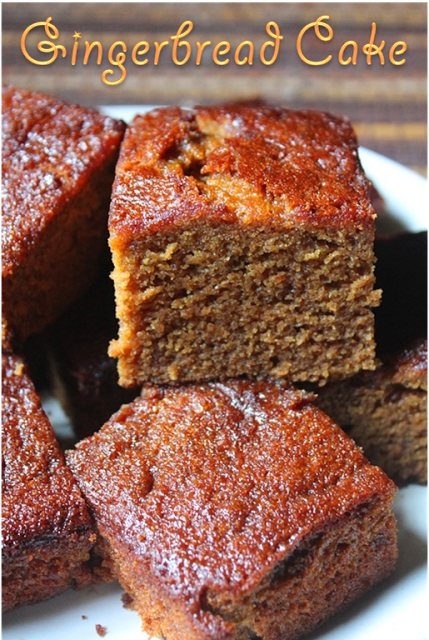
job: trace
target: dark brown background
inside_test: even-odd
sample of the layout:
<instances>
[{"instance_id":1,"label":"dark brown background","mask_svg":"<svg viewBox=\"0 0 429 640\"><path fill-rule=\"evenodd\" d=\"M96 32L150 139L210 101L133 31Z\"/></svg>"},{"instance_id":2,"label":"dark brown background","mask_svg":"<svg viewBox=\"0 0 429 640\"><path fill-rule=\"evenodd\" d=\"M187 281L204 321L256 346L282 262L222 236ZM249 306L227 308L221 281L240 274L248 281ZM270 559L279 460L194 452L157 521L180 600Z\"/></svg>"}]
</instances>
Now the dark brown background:
<instances>
[{"instance_id":1,"label":"dark brown background","mask_svg":"<svg viewBox=\"0 0 429 640\"><path fill-rule=\"evenodd\" d=\"M3 3L3 82L53 94L84 105L111 104L174 104L211 103L228 100L259 98L294 108L306 107L328 110L349 116L358 130L361 144L386 155L426 175L427 171L427 3L398 3L99 3ZM191 60L181 68L171 61L171 45L162 52L160 65L154 66L151 48L147 66L135 66L131 59L131 48L140 40L155 41L170 40L184 20L193 20L193 33L185 39L191 42L211 40L213 44L199 67ZM56 43L67 46L68 57L46 66L37 66L26 60L21 52L20 41L24 29L32 23L50 17L61 33ZM308 32L303 43L309 59L323 59L331 52L334 60L323 66L310 66L301 61L296 51L296 40L301 29L321 15L329 15L335 36L329 43L320 42ZM238 67L233 61L225 67L216 66L211 59L212 48L220 40L229 40L233 49L242 40L251 40L255 46L255 65ZM114 87L106 86L101 79L102 70L112 68L107 59L108 48L117 40L123 40L128 46L126 65L127 76L123 83ZM277 61L271 67L259 63L259 48L268 38L265 27L269 20L276 21L284 38ZM372 21L377 25L376 44L385 39L385 65L381 66L377 56L369 67L361 47L369 41ZM341 44L351 39L359 43L358 65L340 66L337 57ZM405 65L395 67L388 62L388 49L398 40L404 40L408 46ZM104 49L103 60L99 68L92 53L86 68L82 64L85 41L100 40ZM38 59L44 59L35 46L45 35L40 27L28 40L28 47ZM76 66L70 64L74 30L82 34ZM268 48L267 57L274 51Z\"/></svg>"}]
</instances>

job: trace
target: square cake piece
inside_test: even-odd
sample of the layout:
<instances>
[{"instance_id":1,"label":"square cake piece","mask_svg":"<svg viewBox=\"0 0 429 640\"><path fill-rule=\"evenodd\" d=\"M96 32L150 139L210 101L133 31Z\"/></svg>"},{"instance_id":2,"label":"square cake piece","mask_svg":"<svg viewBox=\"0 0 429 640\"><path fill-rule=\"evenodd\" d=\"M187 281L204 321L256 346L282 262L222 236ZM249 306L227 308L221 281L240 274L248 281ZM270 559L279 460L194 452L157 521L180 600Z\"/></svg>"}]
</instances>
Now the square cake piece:
<instances>
[{"instance_id":1,"label":"square cake piece","mask_svg":"<svg viewBox=\"0 0 429 640\"><path fill-rule=\"evenodd\" d=\"M66 453L66 458L81 488L97 526L106 563L133 600L146 632L170 640L292 640L307 632L344 607L393 570L396 557L396 528L392 508L395 486L379 468L371 466L354 443L328 417L310 403L313 396L272 383L237 380L223 383L163 388L145 387L140 398L117 412L101 430Z\"/></svg>"},{"instance_id":2,"label":"square cake piece","mask_svg":"<svg viewBox=\"0 0 429 640\"><path fill-rule=\"evenodd\" d=\"M321 389L317 402L318 406L346 430L350 437L361 447L371 462L380 466L396 483L402 485L412 482L427 484L427 448L428 444L427 431L428 424L427 403L427 339L420 339L398 353L385 358L376 371L359 373L349 379L332 383Z\"/></svg>"},{"instance_id":3,"label":"square cake piece","mask_svg":"<svg viewBox=\"0 0 429 640\"><path fill-rule=\"evenodd\" d=\"M374 366L373 315L370 308L378 303L378 293L373 291L373 256L374 212L369 199L369 185L359 164L356 137L348 121L324 113L291 111L265 107L232 106L199 108L189 111L172 108L156 110L133 121L125 136L117 166L109 218L110 245L113 258L119 337L111 346L110 354L117 358L121 385L137 386L143 382L198 381L248 375L270 375L296 381L314 381L343 377Z\"/></svg>"},{"instance_id":4,"label":"square cake piece","mask_svg":"<svg viewBox=\"0 0 429 640\"><path fill-rule=\"evenodd\" d=\"M2 611L8 611L20 605L31 604L47 599L71 587L85 586L92 581L92 574L88 563L90 550L94 544L95 538L86 506L80 491L65 463L51 426L41 406L39 398L27 374L23 360L16 356L2 355L2 587Z\"/></svg>"},{"instance_id":5,"label":"square cake piece","mask_svg":"<svg viewBox=\"0 0 429 640\"><path fill-rule=\"evenodd\" d=\"M416 234L401 234L395 237L376 240L375 249L377 258L376 271L376 280L382 291L382 302L375 314L375 331L377 346L378 365L376 371L359 373L346 380L333 382L320 389L317 404L340 425L363 449L370 461L380 466L399 484L414 482L427 483L427 232Z\"/></svg>"},{"instance_id":6,"label":"square cake piece","mask_svg":"<svg viewBox=\"0 0 429 640\"><path fill-rule=\"evenodd\" d=\"M51 97L11 87L4 87L2 100L2 257L3 313L9 330L19 343L29 335L41 330L60 315L89 285L96 271L99 254L107 239L107 216L115 166L125 125L92 110L68 104Z\"/></svg>"}]
</instances>

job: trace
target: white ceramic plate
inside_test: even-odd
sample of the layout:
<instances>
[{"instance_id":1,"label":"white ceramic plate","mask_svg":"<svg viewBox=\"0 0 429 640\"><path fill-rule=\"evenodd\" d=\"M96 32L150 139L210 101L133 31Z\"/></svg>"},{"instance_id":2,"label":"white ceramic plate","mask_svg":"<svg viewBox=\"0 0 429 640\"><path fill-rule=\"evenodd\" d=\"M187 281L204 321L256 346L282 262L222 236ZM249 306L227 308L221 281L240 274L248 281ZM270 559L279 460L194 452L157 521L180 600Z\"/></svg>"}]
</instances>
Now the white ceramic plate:
<instances>
[{"instance_id":1,"label":"white ceramic plate","mask_svg":"<svg viewBox=\"0 0 429 640\"><path fill-rule=\"evenodd\" d=\"M427 488L413 485L399 491L395 506L398 522L399 560L394 574L342 614L333 618L309 637L309 640L427 640L426 564L427 520ZM3 617L3 640L99 640L95 625L102 625L107 631L106 640L144 640L148 636L141 631L137 614L123 608L121 600L122 591L117 584L95 586L78 592L70 591L47 602L30 607L23 607ZM365 169L384 199L389 213L379 217L384 230L402 228L414 231L426 229L429 206L427 181L406 168L367 149L361 149L360 156ZM142 113L147 107L103 107L104 113L129 121L135 113ZM45 407L54 424L63 431L67 431L67 421L55 402L48 398Z\"/></svg>"}]
</instances>

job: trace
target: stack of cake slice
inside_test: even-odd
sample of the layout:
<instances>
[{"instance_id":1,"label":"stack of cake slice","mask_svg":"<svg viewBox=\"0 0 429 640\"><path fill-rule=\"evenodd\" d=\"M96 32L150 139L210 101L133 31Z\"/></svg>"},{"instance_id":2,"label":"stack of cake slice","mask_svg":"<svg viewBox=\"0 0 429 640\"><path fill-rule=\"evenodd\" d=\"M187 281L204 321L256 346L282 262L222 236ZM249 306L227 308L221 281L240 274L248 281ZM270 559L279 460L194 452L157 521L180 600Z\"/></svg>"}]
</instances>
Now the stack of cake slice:
<instances>
[{"instance_id":1,"label":"stack of cake slice","mask_svg":"<svg viewBox=\"0 0 429 640\"><path fill-rule=\"evenodd\" d=\"M48 96L4 86L2 122L2 320L3 384L2 391L3 509L2 584L3 610L49 598L72 586L83 586L93 579L88 559L95 539L86 506L78 487L65 463L56 439L22 359L13 352L21 352L26 337L46 327L88 288L98 269L99 259L107 239L107 216L115 165L124 131L124 125L95 111L68 104Z\"/></svg>"},{"instance_id":2,"label":"stack of cake slice","mask_svg":"<svg viewBox=\"0 0 429 640\"><path fill-rule=\"evenodd\" d=\"M36 565L62 577L61 587L94 579L87 557L91 546L109 575L116 577L133 600L147 632L173 640L280 640L298 638L343 608L392 571L396 558L396 529L392 508L395 486L382 470L371 465L351 439L314 404L315 395L292 388L292 383L329 384L376 369L373 313L381 294L374 289L374 212L369 197L369 186L358 161L356 136L347 120L322 113L244 106L159 109L135 119L124 136L112 191L109 224L119 335L110 345L110 356L118 359L119 383L137 398L109 416L122 400L106 354L107 336L114 326L109 288L99 280L87 299L69 307L87 288L100 262L113 167L124 128L121 124L38 95L6 89L5 129L6 255L4 316L13 347L67 311L53 330L57 377L78 432L89 393L97 394L96 413L87 431L102 428L65 454L71 473L52 443L36 481L14 471L27 435L38 453L53 435L38 437L31 421L43 422L37 400L25 405L32 419L14 417L31 382L20 378L21 360L7 359L7 406L4 438L10 442L5 488L13 500L13 484L49 484L53 468L70 488L66 510L82 506L81 524L73 518L57 540L58 522L44 510L47 529L33 530L27 542L11 538L14 553L23 556L20 584L31 589ZM49 535L64 564L48 553L29 558L27 549ZM27 506L14 505L20 519L27 520ZM9 604L7 608L38 599L33 595ZM56 586L40 595L47 598L61 589ZM19 438L9 435L14 424L19 425ZM66 144L64 129L68 121L70 145ZM31 203L29 183L37 196Z\"/></svg>"},{"instance_id":3,"label":"stack of cake slice","mask_svg":"<svg viewBox=\"0 0 429 640\"><path fill-rule=\"evenodd\" d=\"M374 322L370 307L378 304L379 292L374 291L374 213L368 196L369 186L358 163L356 138L348 122L324 114L257 107L162 109L135 119L126 133L116 171L109 222L119 333L109 352L117 358L121 385L130 387L143 386L141 397L118 411L98 432L66 455L96 523L103 560L133 599L146 631L169 639L290 639L302 636L392 571L396 556L396 531L391 509L395 486L380 469L370 466L357 447L331 420L312 405L312 397L268 379L286 377L291 381L323 382L374 367Z\"/></svg>"}]
</instances>

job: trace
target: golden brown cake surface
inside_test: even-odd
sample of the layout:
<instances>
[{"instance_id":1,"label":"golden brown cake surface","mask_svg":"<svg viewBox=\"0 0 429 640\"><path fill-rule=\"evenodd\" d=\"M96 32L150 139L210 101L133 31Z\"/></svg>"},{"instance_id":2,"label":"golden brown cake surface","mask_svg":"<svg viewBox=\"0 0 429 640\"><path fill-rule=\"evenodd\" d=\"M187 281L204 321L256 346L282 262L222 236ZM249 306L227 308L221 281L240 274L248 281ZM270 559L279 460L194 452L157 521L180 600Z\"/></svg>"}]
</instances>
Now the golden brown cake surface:
<instances>
[{"instance_id":1,"label":"golden brown cake surface","mask_svg":"<svg viewBox=\"0 0 429 640\"><path fill-rule=\"evenodd\" d=\"M183 225L202 216L231 222L240 219L243 224L262 222L270 226L323 225L372 225L374 214L368 199L369 186L358 162L356 136L348 121L322 112L294 111L264 107L229 106L225 107L197 107L192 112L173 108L159 110L135 118L120 156L114 201L110 211L110 236L133 239L137 229L142 233L152 233L176 225ZM164 173L159 171L162 163L166 164ZM247 193L240 193L240 187L247 187Z\"/></svg>"},{"instance_id":2,"label":"golden brown cake surface","mask_svg":"<svg viewBox=\"0 0 429 640\"><path fill-rule=\"evenodd\" d=\"M113 255L119 338L111 347L111 355L117 358L121 384L134 387L144 382L196 381L239 376L243 374L285 376L290 379L316 381L330 377L341 378L362 368L373 369L373 317L369 307L377 305L378 294L373 291L373 251L374 213L368 196L369 186L358 162L356 137L348 121L322 113L233 106L186 111L176 108L160 109L141 117L137 116L126 133L117 167L109 218L110 245Z\"/></svg>"},{"instance_id":3,"label":"golden brown cake surface","mask_svg":"<svg viewBox=\"0 0 429 640\"><path fill-rule=\"evenodd\" d=\"M2 139L2 196L3 206L2 233L4 312L13 329L23 337L40 329L57 315L88 285L94 272L97 257L105 239L106 218L114 167L124 129L123 124L89 109L64 103L52 97L10 87L3 87ZM43 309L43 315L37 305Z\"/></svg>"},{"instance_id":4,"label":"golden brown cake surface","mask_svg":"<svg viewBox=\"0 0 429 640\"><path fill-rule=\"evenodd\" d=\"M72 586L83 586L92 580L87 563L94 540L89 517L83 498L71 473L65 464L53 431L41 406L39 397L27 375L23 360L16 356L2 355L2 569L3 573L2 588L3 610L6 611L22 604L30 604L51 597Z\"/></svg>"},{"instance_id":5,"label":"golden brown cake surface","mask_svg":"<svg viewBox=\"0 0 429 640\"><path fill-rule=\"evenodd\" d=\"M307 631L349 602L390 571L395 561L395 525L391 510L394 486L380 469L370 466L358 448L334 423L311 404L312 396L273 384L235 381L166 389L147 387L132 404L122 408L98 433L78 444L66 457L91 509L104 545L105 560L133 599L147 632L173 639L244 638L293 638Z\"/></svg>"}]
</instances>

